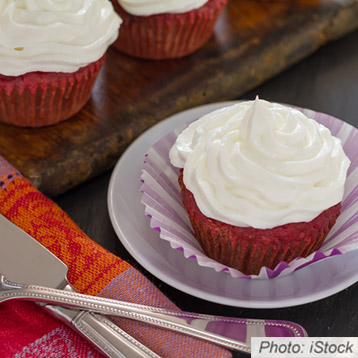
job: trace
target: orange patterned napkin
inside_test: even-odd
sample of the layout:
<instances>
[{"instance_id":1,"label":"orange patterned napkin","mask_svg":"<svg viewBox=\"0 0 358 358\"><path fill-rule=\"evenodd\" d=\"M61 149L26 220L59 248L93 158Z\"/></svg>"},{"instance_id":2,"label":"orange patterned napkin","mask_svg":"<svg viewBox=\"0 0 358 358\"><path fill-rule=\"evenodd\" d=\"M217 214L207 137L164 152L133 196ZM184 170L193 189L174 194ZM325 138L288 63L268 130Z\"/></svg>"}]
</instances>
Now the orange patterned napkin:
<instances>
[{"instance_id":1,"label":"orange patterned napkin","mask_svg":"<svg viewBox=\"0 0 358 358\"><path fill-rule=\"evenodd\" d=\"M87 237L67 215L53 202L36 190L22 175L0 156L0 212L50 250L69 267L68 280L79 292L172 309L179 309L169 300L148 280L126 262L107 251ZM8 301L0 305L0 347L1 357L24 357L57 356L66 357L97 357L101 356L84 340L68 327L45 313L34 303L22 301ZM115 319L116 324L161 356L177 358L198 357L231 357L230 352L214 345L191 337L126 319Z\"/></svg>"}]
</instances>

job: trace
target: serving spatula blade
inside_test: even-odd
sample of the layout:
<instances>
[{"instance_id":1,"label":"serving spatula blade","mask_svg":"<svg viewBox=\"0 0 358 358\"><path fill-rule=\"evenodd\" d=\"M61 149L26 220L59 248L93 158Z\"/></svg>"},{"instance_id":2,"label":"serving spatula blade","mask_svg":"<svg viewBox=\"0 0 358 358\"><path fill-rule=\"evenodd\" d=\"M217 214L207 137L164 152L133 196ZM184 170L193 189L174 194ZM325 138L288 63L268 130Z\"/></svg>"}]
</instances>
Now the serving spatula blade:
<instances>
[{"instance_id":1,"label":"serving spatula blade","mask_svg":"<svg viewBox=\"0 0 358 358\"><path fill-rule=\"evenodd\" d=\"M54 288L61 289L67 285L67 277L68 267L53 254L29 235L3 216L4 215L0 215L0 272L4 274L10 280L15 282L28 283Z\"/></svg>"},{"instance_id":2,"label":"serving spatula blade","mask_svg":"<svg viewBox=\"0 0 358 358\"><path fill-rule=\"evenodd\" d=\"M25 284L39 285L50 288L63 289L70 291L75 291L68 283L67 278L68 267L52 253L31 236L0 214L0 273L4 274L9 280ZM140 358L161 358L106 318L98 314L86 311L68 309L61 307L47 305L42 308L50 314L61 320L74 329L97 348L101 353L111 358L123 358L127 357Z\"/></svg>"}]
</instances>

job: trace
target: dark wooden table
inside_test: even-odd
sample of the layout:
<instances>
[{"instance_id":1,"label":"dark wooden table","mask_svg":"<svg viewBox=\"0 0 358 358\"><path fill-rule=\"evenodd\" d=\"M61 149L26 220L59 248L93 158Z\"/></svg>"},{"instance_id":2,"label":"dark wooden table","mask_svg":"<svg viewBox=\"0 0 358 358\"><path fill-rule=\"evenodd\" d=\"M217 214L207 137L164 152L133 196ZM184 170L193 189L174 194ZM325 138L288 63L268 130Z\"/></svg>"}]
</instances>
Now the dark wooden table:
<instances>
[{"instance_id":1,"label":"dark wooden table","mask_svg":"<svg viewBox=\"0 0 358 358\"><path fill-rule=\"evenodd\" d=\"M305 327L310 336L320 336L324 337L339 336L358 336L358 287L357 283L330 297L315 302L294 307L265 310L259 309L249 309L233 307L213 303L191 296L165 284L145 270L130 256L117 237L112 227L107 210L107 195L108 185L111 174L111 170L82 184L62 195L53 198L91 238L112 252L129 262L156 284L159 289L163 292L183 310L239 317L283 319L294 321ZM263 99L291 104L296 106L309 108L335 116L353 125L358 128L358 32L356 31L346 36L325 46L309 57L239 98L240 99L253 99L257 93ZM240 357L244 355L238 354L234 357Z\"/></svg>"}]
</instances>

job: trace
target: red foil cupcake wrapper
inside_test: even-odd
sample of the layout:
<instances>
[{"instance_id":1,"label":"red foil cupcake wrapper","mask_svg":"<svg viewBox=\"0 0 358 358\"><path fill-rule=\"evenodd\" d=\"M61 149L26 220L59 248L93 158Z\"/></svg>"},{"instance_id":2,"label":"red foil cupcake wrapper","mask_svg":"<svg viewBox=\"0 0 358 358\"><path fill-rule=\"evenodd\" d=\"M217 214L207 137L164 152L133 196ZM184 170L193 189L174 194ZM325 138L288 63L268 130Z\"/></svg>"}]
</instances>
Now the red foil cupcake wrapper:
<instances>
[{"instance_id":1,"label":"red foil cupcake wrapper","mask_svg":"<svg viewBox=\"0 0 358 358\"><path fill-rule=\"evenodd\" d=\"M99 71L103 64L105 56L100 59L84 67L73 73L37 72L33 72L18 76L4 76L0 75L0 121L17 126L26 127L41 127L55 124L71 117L82 109L91 96L91 92Z\"/></svg>"},{"instance_id":2,"label":"red foil cupcake wrapper","mask_svg":"<svg viewBox=\"0 0 358 358\"><path fill-rule=\"evenodd\" d=\"M358 249L358 148L356 144L358 140L358 130L345 122L325 114L314 112L310 110L297 108L309 117L314 119L329 128L334 136L341 138L344 150L351 162L346 181L344 197L342 201L341 213L319 250L314 252L305 258L298 257L289 263L282 261L272 269L263 266L257 275L247 275L238 270L218 262L207 256L195 236L186 210L183 205L178 181L179 169L172 166L169 159L169 150L174 143L178 134L188 125L186 123L168 134L152 146L146 155L141 178L142 202L145 206L145 215L150 216L150 226L159 232L160 238L169 242L172 248L181 250L186 258L196 259L198 265L212 268L216 271L225 271L235 278L267 279L284 276L313 263L337 255Z\"/></svg>"},{"instance_id":3,"label":"red foil cupcake wrapper","mask_svg":"<svg viewBox=\"0 0 358 358\"><path fill-rule=\"evenodd\" d=\"M214 26L223 8L226 4L228 0L211 0L200 8L186 13L170 14L161 14L149 16L133 16L124 11L119 5L117 0L112 0L113 6L123 20L118 38L113 45L119 50L131 56L148 59L169 59L182 57L194 52L205 44L212 35Z\"/></svg>"}]
</instances>

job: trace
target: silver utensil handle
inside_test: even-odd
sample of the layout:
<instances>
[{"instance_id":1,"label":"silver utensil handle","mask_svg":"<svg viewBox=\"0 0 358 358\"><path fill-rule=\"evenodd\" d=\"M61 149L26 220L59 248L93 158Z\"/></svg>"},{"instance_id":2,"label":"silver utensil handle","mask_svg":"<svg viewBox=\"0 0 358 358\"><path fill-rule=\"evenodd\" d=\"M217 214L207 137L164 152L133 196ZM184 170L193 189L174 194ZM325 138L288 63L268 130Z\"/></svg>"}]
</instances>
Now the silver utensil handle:
<instances>
[{"instance_id":1,"label":"silver utensil handle","mask_svg":"<svg viewBox=\"0 0 358 358\"><path fill-rule=\"evenodd\" d=\"M85 311L75 310L57 306L46 305L43 308L49 313L72 327L83 337L93 345L102 353L111 358L160 358L158 355L145 346L121 329L108 319L98 314Z\"/></svg>"},{"instance_id":2,"label":"silver utensil handle","mask_svg":"<svg viewBox=\"0 0 358 358\"><path fill-rule=\"evenodd\" d=\"M110 358L159 358L161 357L128 334L108 319L97 313L80 310L81 306L77 305L78 309L70 309L59 306L48 305L48 303L60 304L57 300L50 299L54 294L47 293L48 299L44 300L38 300L37 297L38 292L43 298L44 292L40 286L40 293L36 287L35 291L31 289L27 290L27 285L24 285L7 281L4 276L0 273L0 302L11 299L24 298L32 301L46 303L41 305L48 313L57 318L75 330L103 354ZM64 297L81 296L70 285L66 285L63 290L58 290L54 289L56 296L61 297L66 301L70 299ZM22 295L20 291L24 291Z\"/></svg>"},{"instance_id":3,"label":"silver utensil handle","mask_svg":"<svg viewBox=\"0 0 358 358\"><path fill-rule=\"evenodd\" d=\"M99 313L133 319L169 329L204 339L231 349L249 353L251 350L250 345L252 336L274 336L278 337L287 336L296 337L307 336L306 331L299 325L292 322L268 320L255 320L234 318L200 314L180 311L175 311L125 302L94 296L89 296L81 294L37 286L31 285L21 285L7 281L8 289L0 293L0 300L15 298L27 299L71 307L80 308ZM235 339L232 332L236 333L235 337L240 337L239 339Z\"/></svg>"}]
</instances>

